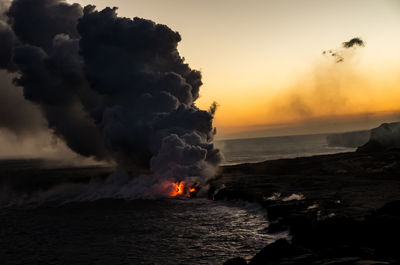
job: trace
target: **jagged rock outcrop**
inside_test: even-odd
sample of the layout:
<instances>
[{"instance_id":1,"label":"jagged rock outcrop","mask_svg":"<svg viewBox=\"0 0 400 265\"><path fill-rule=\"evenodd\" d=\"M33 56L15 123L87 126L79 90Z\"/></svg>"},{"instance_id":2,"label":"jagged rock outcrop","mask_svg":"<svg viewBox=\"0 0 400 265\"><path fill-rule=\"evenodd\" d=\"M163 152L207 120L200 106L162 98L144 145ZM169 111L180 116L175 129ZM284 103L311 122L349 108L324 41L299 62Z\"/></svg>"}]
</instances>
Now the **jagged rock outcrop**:
<instances>
[{"instance_id":1,"label":"jagged rock outcrop","mask_svg":"<svg viewBox=\"0 0 400 265\"><path fill-rule=\"evenodd\" d=\"M369 141L365 144L361 146L356 150L359 152L372 152L381 151L400 148L400 122L393 123L385 123L376 128L371 130L371 135Z\"/></svg>"}]
</instances>

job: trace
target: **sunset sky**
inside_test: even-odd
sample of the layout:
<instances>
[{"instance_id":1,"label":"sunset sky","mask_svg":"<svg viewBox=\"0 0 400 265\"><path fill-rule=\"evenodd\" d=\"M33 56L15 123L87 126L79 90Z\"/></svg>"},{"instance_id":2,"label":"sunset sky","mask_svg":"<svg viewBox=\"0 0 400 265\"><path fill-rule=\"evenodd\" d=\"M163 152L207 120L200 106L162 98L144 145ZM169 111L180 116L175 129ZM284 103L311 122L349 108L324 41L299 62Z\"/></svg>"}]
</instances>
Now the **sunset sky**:
<instances>
[{"instance_id":1,"label":"sunset sky","mask_svg":"<svg viewBox=\"0 0 400 265\"><path fill-rule=\"evenodd\" d=\"M145 0L69 0L83 5L94 4L100 9L106 6L117 6L119 15L129 17L139 16L167 25L174 30L180 32L182 39L179 50L191 67L202 71L204 84L197 105L206 109L214 100L220 105L215 120L219 138L244 137L354 130L374 127L384 121L398 121L400 108L400 2L395 0L359 0L355 1L295 0L272 1L240 0ZM366 43L365 47L343 50L340 45L354 37L361 37ZM323 50L335 49L342 53L345 60L337 64L332 57L322 55Z\"/></svg>"}]
</instances>

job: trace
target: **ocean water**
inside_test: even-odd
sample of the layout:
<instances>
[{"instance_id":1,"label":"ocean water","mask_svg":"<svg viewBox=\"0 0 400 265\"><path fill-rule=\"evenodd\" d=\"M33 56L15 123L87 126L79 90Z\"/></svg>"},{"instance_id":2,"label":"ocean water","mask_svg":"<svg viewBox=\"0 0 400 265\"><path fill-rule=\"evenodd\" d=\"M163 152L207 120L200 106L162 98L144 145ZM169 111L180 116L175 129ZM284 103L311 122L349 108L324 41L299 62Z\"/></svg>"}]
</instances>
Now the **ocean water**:
<instances>
[{"instance_id":1,"label":"ocean water","mask_svg":"<svg viewBox=\"0 0 400 265\"><path fill-rule=\"evenodd\" d=\"M288 136L275 137L257 138L245 139L223 140L219 140L215 142L217 147L222 150L225 159L223 163L225 165L230 165L244 163L251 163L284 158L288 158L303 157L317 155L330 154L355 151L356 148L337 147L329 146L326 139L327 134L321 134L317 135L310 135Z\"/></svg>"},{"instance_id":2,"label":"ocean water","mask_svg":"<svg viewBox=\"0 0 400 265\"><path fill-rule=\"evenodd\" d=\"M282 237L288 237L287 233L270 234L266 231L269 225L265 210L258 205L241 202L214 201L203 198L186 199L133 200L107 199L64 203L46 202L37 205L23 204L0 208L0 264L22 264L26 265L43 264L63 265L90 264L118 265L127 264L220 264L230 258L240 256L249 260L265 246ZM257 162L266 160L352 151L355 149L328 147L325 135L309 135L265 138L217 141L216 145L225 153L225 164L234 164L248 162ZM28 182L29 187L37 187L32 178L40 178L39 183L55 183L59 177L63 181L104 174L101 168L82 169L74 168L47 169L44 163L14 160L0 163L1 177L21 179L16 184ZM33 172L25 177L23 172Z\"/></svg>"},{"instance_id":3,"label":"ocean water","mask_svg":"<svg viewBox=\"0 0 400 265\"><path fill-rule=\"evenodd\" d=\"M0 264L56 264L102 264L106 265L133 264L221 264L229 258L241 256L249 260L266 245L287 234L270 235L266 231L268 224L264 211L259 205L240 202L217 202L205 199L169 199L167 200L135 200L131 201L115 200L103 200L91 202L70 203L63 205L43 205L39 207L23 206L0 209Z\"/></svg>"}]
</instances>

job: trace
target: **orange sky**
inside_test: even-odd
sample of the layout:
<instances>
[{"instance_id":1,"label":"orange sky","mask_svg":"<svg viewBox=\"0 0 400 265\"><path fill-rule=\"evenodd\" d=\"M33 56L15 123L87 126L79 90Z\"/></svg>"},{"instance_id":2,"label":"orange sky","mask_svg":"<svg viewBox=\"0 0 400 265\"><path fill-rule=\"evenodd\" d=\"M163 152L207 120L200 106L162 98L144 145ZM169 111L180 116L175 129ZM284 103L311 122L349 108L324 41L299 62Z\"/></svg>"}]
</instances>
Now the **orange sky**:
<instances>
[{"instance_id":1,"label":"orange sky","mask_svg":"<svg viewBox=\"0 0 400 265\"><path fill-rule=\"evenodd\" d=\"M252 0L246 1L236 0L78 0L82 5L92 3L100 8L107 6L118 6L120 15L128 17L140 16L164 24L181 33L183 39L178 49L192 68L202 70L204 84L197 105L205 110L214 100L220 105L215 120L219 138L305 133L312 133L369 128L382 122L397 120L397 113L400 109L400 2L396 0L339 0L335 1L319 0ZM341 43L357 36L366 40L366 47L345 51L343 63L337 64L332 59L322 55L323 50L340 48Z\"/></svg>"}]
</instances>

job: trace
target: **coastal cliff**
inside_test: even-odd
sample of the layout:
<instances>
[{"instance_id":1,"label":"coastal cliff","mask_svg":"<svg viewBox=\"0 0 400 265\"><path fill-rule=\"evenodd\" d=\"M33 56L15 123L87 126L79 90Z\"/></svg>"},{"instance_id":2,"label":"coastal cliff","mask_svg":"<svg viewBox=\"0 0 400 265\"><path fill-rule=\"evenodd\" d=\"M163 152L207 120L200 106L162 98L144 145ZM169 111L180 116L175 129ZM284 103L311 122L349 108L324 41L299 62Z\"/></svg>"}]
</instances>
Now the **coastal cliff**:
<instances>
[{"instance_id":1,"label":"coastal cliff","mask_svg":"<svg viewBox=\"0 0 400 265\"><path fill-rule=\"evenodd\" d=\"M400 148L400 121L395 123L385 123L376 128L372 129L369 141L365 144L359 147L357 151L362 152L369 152L382 151L390 149Z\"/></svg>"}]
</instances>

